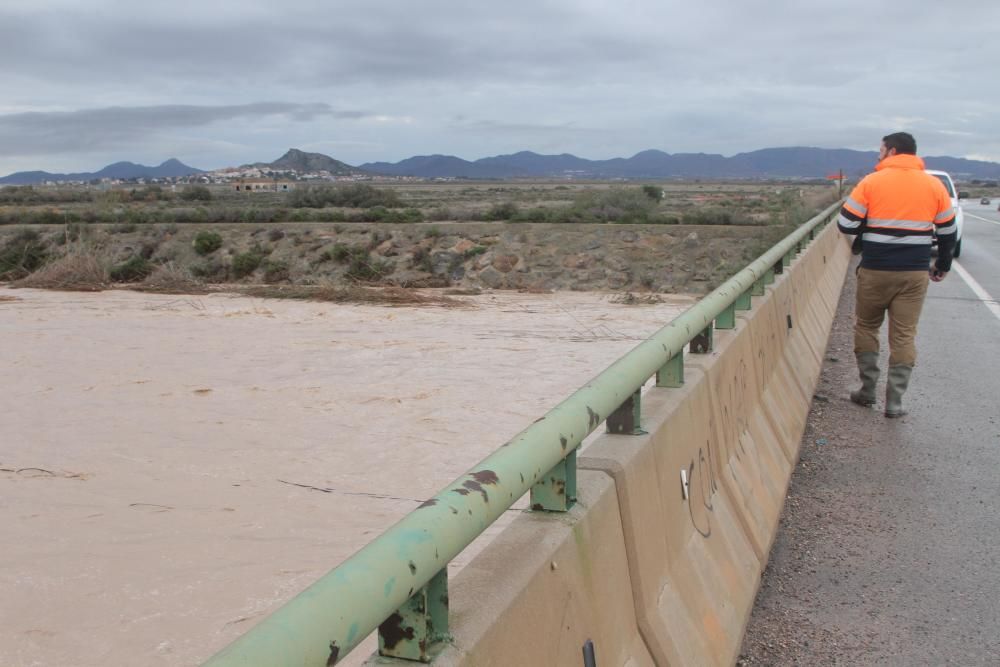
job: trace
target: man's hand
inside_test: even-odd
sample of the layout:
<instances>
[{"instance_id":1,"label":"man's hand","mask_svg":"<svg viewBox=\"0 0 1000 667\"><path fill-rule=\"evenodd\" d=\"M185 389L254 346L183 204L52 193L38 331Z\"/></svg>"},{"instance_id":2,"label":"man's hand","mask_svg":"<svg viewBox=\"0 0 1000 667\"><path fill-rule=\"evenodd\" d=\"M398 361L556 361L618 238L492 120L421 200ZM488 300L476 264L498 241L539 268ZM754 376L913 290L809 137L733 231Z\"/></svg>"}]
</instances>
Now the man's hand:
<instances>
[{"instance_id":1,"label":"man's hand","mask_svg":"<svg viewBox=\"0 0 1000 667\"><path fill-rule=\"evenodd\" d=\"M940 270L936 268L929 268L929 274L930 280L936 282L940 282L947 276L948 272Z\"/></svg>"}]
</instances>

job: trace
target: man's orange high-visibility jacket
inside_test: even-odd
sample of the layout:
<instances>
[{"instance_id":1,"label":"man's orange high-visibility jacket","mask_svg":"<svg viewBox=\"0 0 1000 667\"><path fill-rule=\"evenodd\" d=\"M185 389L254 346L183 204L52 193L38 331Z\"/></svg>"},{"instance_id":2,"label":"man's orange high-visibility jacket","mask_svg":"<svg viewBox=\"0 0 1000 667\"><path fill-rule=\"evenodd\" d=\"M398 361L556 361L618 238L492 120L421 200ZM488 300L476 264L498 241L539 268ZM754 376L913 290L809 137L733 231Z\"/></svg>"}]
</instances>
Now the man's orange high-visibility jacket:
<instances>
[{"instance_id":1,"label":"man's orange high-visibility jacket","mask_svg":"<svg viewBox=\"0 0 1000 667\"><path fill-rule=\"evenodd\" d=\"M923 160L915 155L899 154L884 158L876 167L876 171L860 181L842 207L837 225L844 234L862 234L863 243L861 266L868 269L903 271L929 269L933 235L937 233L939 253L937 268L943 271L950 270L952 249L955 241L955 214L948 191L938 179L926 173Z\"/></svg>"}]
</instances>

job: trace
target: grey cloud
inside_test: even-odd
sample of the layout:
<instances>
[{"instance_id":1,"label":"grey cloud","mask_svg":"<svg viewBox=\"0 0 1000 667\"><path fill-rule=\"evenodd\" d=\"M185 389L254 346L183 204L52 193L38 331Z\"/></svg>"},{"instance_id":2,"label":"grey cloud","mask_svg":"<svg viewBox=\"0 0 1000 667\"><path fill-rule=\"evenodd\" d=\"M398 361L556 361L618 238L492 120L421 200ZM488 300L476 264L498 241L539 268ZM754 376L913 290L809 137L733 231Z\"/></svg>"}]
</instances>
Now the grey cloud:
<instances>
[{"instance_id":1,"label":"grey cloud","mask_svg":"<svg viewBox=\"0 0 1000 667\"><path fill-rule=\"evenodd\" d=\"M456 117L450 123L449 127L456 130L480 133L478 132L524 134L545 133L543 134L558 133L566 134L575 133L585 134L605 131L600 129L583 127L571 121L559 123L533 123L525 122L519 123L482 119L470 119L462 117Z\"/></svg>"},{"instance_id":2,"label":"grey cloud","mask_svg":"<svg viewBox=\"0 0 1000 667\"><path fill-rule=\"evenodd\" d=\"M153 145L144 139L152 132L160 146L187 139L230 141L254 152L327 141L353 149L347 161L361 162L435 151L474 156L528 149L608 157L646 149L732 153L773 145L818 145L868 148L885 124L901 118L924 118L909 128L928 138L920 145L956 154L999 150L991 128L996 93L988 86L1000 47L994 36L1000 6L965 0L903 12L891 0L843 0L833 3L752 0L693 3L651 0L615 4L599 0L511 0L504 5L433 0L405 4L396 0L300 0L282 5L249 0L214 3L135 4L117 0L93 0L85 5L43 0L0 9L0 103L19 109L115 107L59 114L0 116L0 156L118 148ZM245 105L250 99L351 99L350 107L379 108L379 122L344 123L369 117L364 111L338 111L324 105ZM202 128L187 137L179 136L185 128ZM175 101L193 105L148 106Z\"/></svg>"},{"instance_id":3,"label":"grey cloud","mask_svg":"<svg viewBox=\"0 0 1000 667\"><path fill-rule=\"evenodd\" d=\"M277 102L262 102L250 104L218 106L170 105L139 107L113 107L65 112L35 112L0 115L0 155L38 155L99 150L117 147L171 130L196 128L222 122L251 121L282 116L293 122L307 122L320 118L355 120L369 116L365 111L337 110L324 103L301 104Z\"/></svg>"}]
</instances>

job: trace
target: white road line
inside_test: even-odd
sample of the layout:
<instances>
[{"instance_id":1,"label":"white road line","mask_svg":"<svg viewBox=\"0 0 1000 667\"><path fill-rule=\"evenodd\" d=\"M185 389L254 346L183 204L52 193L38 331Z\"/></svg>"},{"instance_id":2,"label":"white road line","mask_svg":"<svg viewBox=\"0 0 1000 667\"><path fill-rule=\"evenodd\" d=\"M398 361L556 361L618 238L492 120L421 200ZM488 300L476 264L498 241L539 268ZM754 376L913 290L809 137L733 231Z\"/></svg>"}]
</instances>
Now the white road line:
<instances>
[{"instance_id":1,"label":"white road line","mask_svg":"<svg viewBox=\"0 0 1000 667\"><path fill-rule=\"evenodd\" d=\"M972 290L975 294L996 317L1000 320L1000 305L957 261L953 261L952 267Z\"/></svg>"},{"instance_id":2,"label":"white road line","mask_svg":"<svg viewBox=\"0 0 1000 667\"><path fill-rule=\"evenodd\" d=\"M991 224L1000 225L1000 222L994 220L990 220L970 213L966 211L965 214L966 216L974 218L981 221L986 222Z\"/></svg>"}]
</instances>

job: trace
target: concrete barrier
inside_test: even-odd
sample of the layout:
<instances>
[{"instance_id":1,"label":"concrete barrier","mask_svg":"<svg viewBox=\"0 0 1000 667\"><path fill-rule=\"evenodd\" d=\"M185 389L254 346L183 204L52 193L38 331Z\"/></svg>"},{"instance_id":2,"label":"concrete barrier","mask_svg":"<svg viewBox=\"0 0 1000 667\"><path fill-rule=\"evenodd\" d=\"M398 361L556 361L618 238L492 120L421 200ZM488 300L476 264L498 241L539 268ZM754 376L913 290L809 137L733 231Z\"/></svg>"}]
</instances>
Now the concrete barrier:
<instances>
[{"instance_id":1,"label":"concrete barrier","mask_svg":"<svg viewBox=\"0 0 1000 667\"><path fill-rule=\"evenodd\" d=\"M639 632L631 594L630 573L618 501L612 480L603 474L581 470L578 474L579 496L576 506L565 514L534 512L514 521L495 542L462 570L451 583L452 644L434 660L435 665L465 664L480 667L509 667L515 665L583 665L582 650L588 640L593 643L598 665L655 666ZM384 664L383 657L372 664Z\"/></svg>"},{"instance_id":2,"label":"concrete barrier","mask_svg":"<svg viewBox=\"0 0 1000 667\"><path fill-rule=\"evenodd\" d=\"M733 665L779 520L849 258L849 249L831 224L738 321L734 330L716 331L712 353L687 356L684 387L674 389L652 388L642 396L642 436L601 435L579 455L579 505L566 515L532 513L519 518L453 580L451 590L453 644L434 661L438 664L582 666L582 646L589 638L595 646L598 665Z\"/></svg>"}]
</instances>

